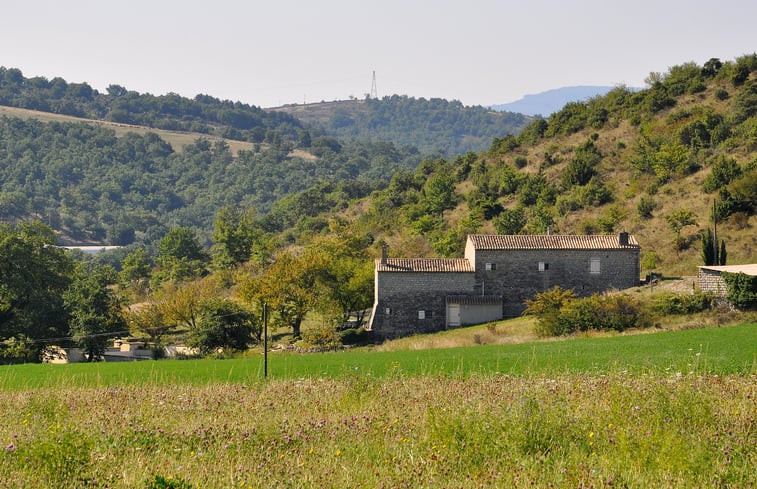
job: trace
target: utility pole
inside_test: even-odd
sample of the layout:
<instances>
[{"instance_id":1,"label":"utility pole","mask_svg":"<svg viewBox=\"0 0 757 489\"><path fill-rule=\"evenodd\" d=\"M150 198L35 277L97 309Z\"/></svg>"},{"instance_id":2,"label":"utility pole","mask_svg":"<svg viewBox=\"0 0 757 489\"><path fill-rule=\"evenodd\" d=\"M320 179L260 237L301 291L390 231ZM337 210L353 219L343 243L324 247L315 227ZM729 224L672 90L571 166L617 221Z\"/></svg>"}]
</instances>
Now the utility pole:
<instances>
[{"instance_id":1,"label":"utility pole","mask_svg":"<svg viewBox=\"0 0 757 489\"><path fill-rule=\"evenodd\" d=\"M267 303L263 303L263 337L264 359L264 378L268 378L268 307Z\"/></svg>"},{"instance_id":2,"label":"utility pole","mask_svg":"<svg viewBox=\"0 0 757 489\"><path fill-rule=\"evenodd\" d=\"M718 257L719 251L717 235L717 222L716 201L716 197L713 201L713 222L714 230L713 234L714 260L714 265L719 265L720 262Z\"/></svg>"}]
</instances>

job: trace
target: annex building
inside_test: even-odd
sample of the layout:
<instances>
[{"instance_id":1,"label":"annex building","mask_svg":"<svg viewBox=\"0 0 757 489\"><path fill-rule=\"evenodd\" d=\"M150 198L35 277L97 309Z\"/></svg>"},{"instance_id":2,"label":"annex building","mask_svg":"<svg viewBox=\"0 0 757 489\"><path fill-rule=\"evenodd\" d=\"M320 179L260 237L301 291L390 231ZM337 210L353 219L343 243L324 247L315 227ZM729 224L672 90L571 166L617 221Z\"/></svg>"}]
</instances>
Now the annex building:
<instances>
[{"instance_id":1,"label":"annex building","mask_svg":"<svg viewBox=\"0 0 757 489\"><path fill-rule=\"evenodd\" d=\"M640 246L634 237L624 232L616 235L468 235L464 258L388 258L386 248L375 262L375 291L374 304L368 327L378 336L388 338L435 331L496 320L519 315L525 307L524 301L557 285L583 296L614 289L625 289L639 284L640 270Z\"/></svg>"}]
</instances>

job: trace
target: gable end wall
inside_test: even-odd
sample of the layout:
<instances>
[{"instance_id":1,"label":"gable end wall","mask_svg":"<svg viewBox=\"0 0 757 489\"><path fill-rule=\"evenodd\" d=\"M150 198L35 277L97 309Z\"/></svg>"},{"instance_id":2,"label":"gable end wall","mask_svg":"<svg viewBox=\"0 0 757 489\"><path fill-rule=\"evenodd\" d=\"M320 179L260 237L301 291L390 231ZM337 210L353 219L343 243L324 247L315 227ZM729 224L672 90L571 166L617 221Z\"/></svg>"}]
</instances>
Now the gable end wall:
<instances>
[{"instance_id":1,"label":"gable end wall","mask_svg":"<svg viewBox=\"0 0 757 489\"><path fill-rule=\"evenodd\" d=\"M376 291L372 327L373 333L380 337L389 338L443 330L446 326L446 296L464 293L473 293L475 274L471 272L378 272L376 276ZM431 311L431 318L419 319L418 310ZM389 315L385 314L388 307L391 311Z\"/></svg>"}]
</instances>

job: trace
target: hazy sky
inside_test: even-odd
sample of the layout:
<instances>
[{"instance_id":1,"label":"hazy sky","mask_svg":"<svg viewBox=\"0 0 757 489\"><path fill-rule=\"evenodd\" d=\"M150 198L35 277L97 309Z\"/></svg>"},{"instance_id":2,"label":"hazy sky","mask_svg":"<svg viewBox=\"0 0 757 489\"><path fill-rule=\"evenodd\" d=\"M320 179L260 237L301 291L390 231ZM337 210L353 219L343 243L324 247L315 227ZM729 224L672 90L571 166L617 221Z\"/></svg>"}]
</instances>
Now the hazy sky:
<instances>
[{"instance_id":1,"label":"hazy sky","mask_svg":"<svg viewBox=\"0 0 757 489\"><path fill-rule=\"evenodd\" d=\"M639 0L632 2L605 0L547 1L441 0L429 1L399 0L316 0L306 1L284 0L129 0L3 0L0 12L0 66L20 68L26 76L62 77L70 82L86 82L102 92L111 83L155 95L173 92L190 97L202 93L264 107L363 96L371 90L372 71L376 71L378 96L396 94L461 100L466 105L489 105L509 102L532 93L570 85L617 85L642 86L647 75L690 60L701 64L713 56L726 60L757 51L757 0Z\"/></svg>"}]
</instances>

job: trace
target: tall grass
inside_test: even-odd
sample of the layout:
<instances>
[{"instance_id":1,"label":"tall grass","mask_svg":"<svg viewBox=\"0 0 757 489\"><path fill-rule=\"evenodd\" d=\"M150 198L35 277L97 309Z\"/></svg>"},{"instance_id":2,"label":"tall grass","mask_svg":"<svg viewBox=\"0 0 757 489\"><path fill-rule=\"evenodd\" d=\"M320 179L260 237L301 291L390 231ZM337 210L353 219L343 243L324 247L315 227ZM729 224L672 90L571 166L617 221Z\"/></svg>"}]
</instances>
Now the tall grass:
<instances>
[{"instance_id":1,"label":"tall grass","mask_svg":"<svg viewBox=\"0 0 757 489\"><path fill-rule=\"evenodd\" d=\"M71 387L0 392L0 443L0 486L10 488L51 487L501 487L748 487L756 482L754 469L757 463L757 402L757 377L753 375L710 376L609 372L601 374L563 374L551 376L472 375L466 378L395 373L378 379L357 375L334 379L278 380L247 385L215 383L204 386L154 385L105 388Z\"/></svg>"},{"instance_id":2,"label":"tall grass","mask_svg":"<svg viewBox=\"0 0 757 489\"><path fill-rule=\"evenodd\" d=\"M263 383L261 359L168 361L122 364L9 366L0 368L0 487L145 487L149 488L250 487L562 487L749 487L757 484L757 402L757 324L642 335L437 350L376 352L367 350L307 355L271 355L272 380Z\"/></svg>"}]
</instances>

